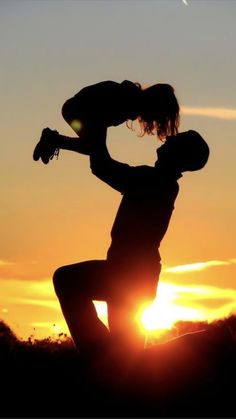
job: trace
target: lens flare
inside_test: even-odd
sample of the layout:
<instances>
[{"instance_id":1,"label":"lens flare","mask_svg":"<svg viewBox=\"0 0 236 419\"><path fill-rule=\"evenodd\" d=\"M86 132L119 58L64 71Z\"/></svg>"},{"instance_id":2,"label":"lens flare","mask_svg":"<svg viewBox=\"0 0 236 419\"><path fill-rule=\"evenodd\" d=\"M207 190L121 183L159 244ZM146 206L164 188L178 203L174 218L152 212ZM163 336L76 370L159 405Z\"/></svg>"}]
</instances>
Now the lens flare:
<instances>
[{"instance_id":1,"label":"lens flare","mask_svg":"<svg viewBox=\"0 0 236 419\"><path fill-rule=\"evenodd\" d=\"M6 308L2 308L2 313L8 313L8 309Z\"/></svg>"},{"instance_id":2,"label":"lens flare","mask_svg":"<svg viewBox=\"0 0 236 419\"><path fill-rule=\"evenodd\" d=\"M76 119L74 119L70 124L71 127L76 133L80 131L82 127L82 124L80 120Z\"/></svg>"}]
</instances>

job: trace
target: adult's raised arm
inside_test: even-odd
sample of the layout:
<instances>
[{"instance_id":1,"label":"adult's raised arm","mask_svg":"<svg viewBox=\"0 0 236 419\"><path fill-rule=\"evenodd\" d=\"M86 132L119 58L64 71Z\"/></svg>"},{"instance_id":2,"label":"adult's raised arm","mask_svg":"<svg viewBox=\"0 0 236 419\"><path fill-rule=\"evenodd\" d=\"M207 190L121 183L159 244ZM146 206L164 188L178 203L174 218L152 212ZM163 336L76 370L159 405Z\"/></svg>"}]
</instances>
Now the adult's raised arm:
<instances>
[{"instance_id":1,"label":"adult's raised arm","mask_svg":"<svg viewBox=\"0 0 236 419\"><path fill-rule=\"evenodd\" d=\"M143 178L144 171L146 175L152 175L154 168L147 166L131 166L125 163L114 160L110 155L106 143L106 128L97 131L95 140L93 142L92 150L90 154L90 164L91 170L94 175L113 188L122 193L127 190L131 190L137 187L140 187L144 177Z\"/></svg>"}]
</instances>

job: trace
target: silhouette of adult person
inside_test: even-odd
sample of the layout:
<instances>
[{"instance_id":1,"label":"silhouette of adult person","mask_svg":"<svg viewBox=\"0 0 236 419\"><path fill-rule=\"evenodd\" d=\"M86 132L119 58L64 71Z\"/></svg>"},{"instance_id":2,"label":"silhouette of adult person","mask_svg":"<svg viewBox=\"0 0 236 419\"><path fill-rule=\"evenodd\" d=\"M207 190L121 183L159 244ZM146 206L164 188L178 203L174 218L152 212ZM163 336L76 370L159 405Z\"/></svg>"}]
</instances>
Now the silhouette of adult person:
<instances>
[{"instance_id":1,"label":"silhouette of adult person","mask_svg":"<svg viewBox=\"0 0 236 419\"><path fill-rule=\"evenodd\" d=\"M151 301L155 298L158 280L161 269L161 259L158 248L167 230L179 188L178 180L184 172L200 170L206 164L209 154L209 149L207 144L200 134L192 130L167 137L166 141L157 150L158 159L153 167L144 165L135 167L115 160L110 156L106 144L106 127L94 126L94 137L90 139L90 166L93 174L123 195L111 232L111 244L108 250L106 260L94 260L74 264L57 269L53 278L55 290L61 305L64 316L75 344L84 355L91 359L105 357L107 353L112 353L115 357L133 361L140 352L144 346L144 337L140 332L136 317L140 305L145 301ZM104 325L98 317L92 300L107 301L109 330ZM71 150L70 140L63 139L65 148L68 140L68 150Z\"/></svg>"},{"instance_id":2,"label":"silhouette of adult person","mask_svg":"<svg viewBox=\"0 0 236 419\"><path fill-rule=\"evenodd\" d=\"M158 248L168 226L178 189L177 180L186 167L196 170L205 164L206 153L200 153L192 138L198 138L198 144L205 142L199 135L191 131L176 137L179 121L179 106L172 86L160 83L144 89L138 84L126 80L120 84L109 81L103 82L84 88L72 98L66 101L62 108L62 115L79 137L74 140L48 128L44 129L39 142L34 149L33 160L41 160L46 164L58 153L60 148L90 155L91 169L95 175L123 194L123 198L112 231L112 242L105 261L90 261L59 268L54 275L54 285L66 320L75 343L83 354L89 357L110 348L131 357L143 347L143 338L140 334L136 323L135 314L141 301L152 300L155 296L158 279L161 267ZM145 166L131 167L126 164L117 162L111 158L106 147L106 128L130 120L138 119L144 134L157 134L160 139L169 136L166 142L158 151L158 161L154 168ZM109 331L98 318L92 300L107 300L108 310ZM183 149L183 143L179 138L190 138ZM173 138L178 138L178 150Z\"/></svg>"},{"instance_id":3,"label":"silhouette of adult person","mask_svg":"<svg viewBox=\"0 0 236 419\"><path fill-rule=\"evenodd\" d=\"M162 140L167 135L177 134L179 122L179 105L173 87L168 84L160 83L144 88L140 84L126 80L121 83L117 83L113 81L104 81L84 88L62 105L62 116L79 137L73 139L60 134L55 130L46 127L42 132L40 140L36 146L33 155L34 160L41 160L46 165L54 156L58 156L60 149L75 151L84 154L91 155L91 167L95 174L100 176L96 169L97 165L97 156L102 157L99 166L104 164L102 152L106 136L106 128L110 126L116 126L126 121L127 126L132 129L132 121L137 119L141 128L141 134L156 135ZM87 306L88 314L84 333L81 323L79 327L80 338L75 331L76 314L72 315L73 309L78 313L76 306L81 307L80 301L81 293L77 294L74 287L75 293L78 297L77 302L71 303L71 311L66 310L67 291L59 292L64 287L58 278L65 275L79 266L68 269L61 269L54 274L55 287L75 343L80 347L81 352L88 354L91 347L94 353L95 345L85 344L90 339L88 329L91 330L91 341L105 342L109 332L98 319L94 330L91 304L82 303L85 314ZM99 298L99 294L92 285L92 276L96 275L100 284L98 289L102 290L102 283L112 283L114 287L123 288L119 273L122 272L123 281L129 283L135 270L137 278L141 276L141 264L135 266L130 254L130 263L128 264L121 260L121 266L115 250L110 249L105 269L104 263L94 262L80 264L80 280L81 284L86 276L91 276L91 292L88 291L88 296L95 295ZM128 324L127 309L122 310L122 315L127 317L123 322L122 333L118 333L118 328L121 323L112 312L117 312L118 308L125 307L125 303L115 305L114 288L112 294L113 303L108 306L109 315L110 335L116 336L120 335L124 336L124 325L127 324L127 336L132 334ZM157 258L155 271L159 272L160 267ZM68 289L73 288L72 282L68 280ZM118 346L123 347L120 336ZM119 177L121 174L119 170L114 177ZM100 298L104 299L105 295L102 291ZM115 179L110 178L112 187ZM90 287L88 279L87 281L87 291ZM130 277L129 281L125 281L125 276ZM84 283L84 297L86 292ZM154 268L150 266L151 273ZM97 145L93 144L97 139ZM71 296L67 299L72 301ZM100 339L103 334L104 340ZM128 289L126 295L128 300ZM129 338L125 337L124 342Z\"/></svg>"}]
</instances>

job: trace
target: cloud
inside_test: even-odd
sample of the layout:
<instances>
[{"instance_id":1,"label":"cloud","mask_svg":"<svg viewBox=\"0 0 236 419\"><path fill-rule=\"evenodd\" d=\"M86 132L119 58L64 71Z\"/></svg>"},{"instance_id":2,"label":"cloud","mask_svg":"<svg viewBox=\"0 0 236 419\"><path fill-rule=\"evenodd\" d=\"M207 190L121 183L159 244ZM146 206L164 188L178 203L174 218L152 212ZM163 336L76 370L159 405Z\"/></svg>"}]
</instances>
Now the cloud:
<instances>
[{"instance_id":1,"label":"cloud","mask_svg":"<svg viewBox=\"0 0 236 419\"><path fill-rule=\"evenodd\" d=\"M191 107L183 106L181 109L183 114L186 115L201 116L214 118L228 120L236 120L236 109L227 108L223 108L203 107Z\"/></svg>"},{"instance_id":2,"label":"cloud","mask_svg":"<svg viewBox=\"0 0 236 419\"><path fill-rule=\"evenodd\" d=\"M201 271L211 267L223 266L227 266L231 265L236 264L236 259L229 259L225 261L221 260L212 260L203 262L191 263L193 264L180 265L173 267L168 268L164 268L163 271L167 273L172 273L181 274L186 272Z\"/></svg>"},{"instance_id":3,"label":"cloud","mask_svg":"<svg viewBox=\"0 0 236 419\"><path fill-rule=\"evenodd\" d=\"M47 308L51 309L56 310L58 311L59 307L59 303L57 301L55 296L55 300L48 300L40 299L34 298L36 299L30 298L22 298L18 297L20 298L13 298L11 299L11 303L19 304L23 306L27 305L38 306Z\"/></svg>"},{"instance_id":4,"label":"cloud","mask_svg":"<svg viewBox=\"0 0 236 419\"><path fill-rule=\"evenodd\" d=\"M199 314L203 314L204 319L212 320L225 317L233 313L236 313L236 290L231 288L221 288L213 286L199 285L197 286L191 286L187 289L180 286L177 294L176 303L179 305L187 306L186 305L199 310Z\"/></svg>"},{"instance_id":5,"label":"cloud","mask_svg":"<svg viewBox=\"0 0 236 419\"><path fill-rule=\"evenodd\" d=\"M229 297L223 298L218 298L214 297L210 298L203 298L195 299L195 303L199 304L210 310L213 309L219 309L233 304L234 308L235 306L235 299L233 295L232 297L232 292Z\"/></svg>"},{"instance_id":6,"label":"cloud","mask_svg":"<svg viewBox=\"0 0 236 419\"><path fill-rule=\"evenodd\" d=\"M3 261L5 260L0 260L0 267L3 266L9 266L16 265L16 263L15 262Z\"/></svg>"}]
</instances>

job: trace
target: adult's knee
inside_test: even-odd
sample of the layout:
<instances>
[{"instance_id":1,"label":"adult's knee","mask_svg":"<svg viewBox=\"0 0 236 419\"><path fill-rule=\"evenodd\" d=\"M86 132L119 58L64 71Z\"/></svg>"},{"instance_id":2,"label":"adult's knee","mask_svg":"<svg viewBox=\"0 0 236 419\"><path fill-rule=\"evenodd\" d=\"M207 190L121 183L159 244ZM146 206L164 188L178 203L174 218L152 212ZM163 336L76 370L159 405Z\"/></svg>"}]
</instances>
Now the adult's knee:
<instances>
[{"instance_id":1,"label":"adult's knee","mask_svg":"<svg viewBox=\"0 0 236 419\"><path fill-rule=\"evenodd\" d=\"M54 272L53 279L53 283L56 294L59 295L64 291L66 283L66 268L64 267L60 267Z\"/></svg>"}]
</instances>

